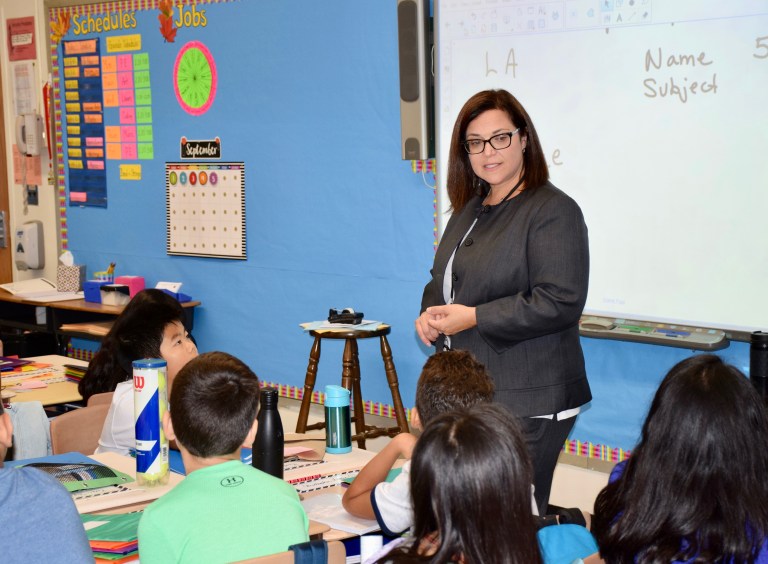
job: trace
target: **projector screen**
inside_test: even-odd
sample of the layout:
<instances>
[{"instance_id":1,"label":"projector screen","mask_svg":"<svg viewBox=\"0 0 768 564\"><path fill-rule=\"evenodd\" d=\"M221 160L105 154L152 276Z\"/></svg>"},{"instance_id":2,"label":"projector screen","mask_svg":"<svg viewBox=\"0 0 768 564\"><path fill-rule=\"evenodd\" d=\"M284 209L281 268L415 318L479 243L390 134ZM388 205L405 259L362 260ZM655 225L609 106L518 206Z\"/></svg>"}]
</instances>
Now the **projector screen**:
<instances>
[{"instance_id":1,"label":"projector screen","mask_svg":"<svg viewBox=\"0 0 768 564\"><path fill-rule=\"evenodd\" d=\"M768 0L567 0L563 1L435 0L436 104L438 179L438 225L440 234L449 216L445 184L450 133L460 108L471 95L486 88L505 88L517 97L530 114L546 153L552 182L580 203L589 229L591 264L589 293L585 313L612 317L683 324L737 331L768 330Z\"/></svg>"}]
</instances>

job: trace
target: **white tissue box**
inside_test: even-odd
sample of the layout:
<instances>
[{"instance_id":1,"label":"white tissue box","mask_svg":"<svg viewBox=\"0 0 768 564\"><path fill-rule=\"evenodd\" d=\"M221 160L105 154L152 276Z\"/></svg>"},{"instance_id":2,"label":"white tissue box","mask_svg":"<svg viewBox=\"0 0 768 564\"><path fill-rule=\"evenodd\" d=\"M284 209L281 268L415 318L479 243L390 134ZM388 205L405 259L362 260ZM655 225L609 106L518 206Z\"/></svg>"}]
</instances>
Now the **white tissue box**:
<instances>
[{"instance_id":1,"label":"white tissue box","mask_svg":"<svg viewBox=\"0 0 768 564\"><path fill-rule=\"evenodd\" d=\"M82 291L85 278L86 270L85 265L76 265L68 266L59 264L57 268L57 281L56 286L58 292L77 292Z\"/></svg>"}]
</instances>

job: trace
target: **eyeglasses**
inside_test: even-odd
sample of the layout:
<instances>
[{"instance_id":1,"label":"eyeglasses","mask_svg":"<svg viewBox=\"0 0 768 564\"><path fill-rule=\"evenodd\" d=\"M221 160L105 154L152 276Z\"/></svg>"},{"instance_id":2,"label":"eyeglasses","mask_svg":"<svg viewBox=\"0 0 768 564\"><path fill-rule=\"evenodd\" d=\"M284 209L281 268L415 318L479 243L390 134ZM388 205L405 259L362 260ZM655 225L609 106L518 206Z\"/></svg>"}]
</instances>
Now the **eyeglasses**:
<instances>
[{"instance_id":1,"label":"eyeglasses","mask_svg":"<svg viewBox=\"0 0 768 564\"><path fill-rule=\"evenodd\" d=\"M490 143L491 147L497 150L508 148L511 145L512 137L520 131L519 126L516 130L506 133L497 134L486 140L480 139L470 139L463 142L462 144L468 154L477 154L482 153L485 149L486 143Z\"/></svg>"}]
</instances>

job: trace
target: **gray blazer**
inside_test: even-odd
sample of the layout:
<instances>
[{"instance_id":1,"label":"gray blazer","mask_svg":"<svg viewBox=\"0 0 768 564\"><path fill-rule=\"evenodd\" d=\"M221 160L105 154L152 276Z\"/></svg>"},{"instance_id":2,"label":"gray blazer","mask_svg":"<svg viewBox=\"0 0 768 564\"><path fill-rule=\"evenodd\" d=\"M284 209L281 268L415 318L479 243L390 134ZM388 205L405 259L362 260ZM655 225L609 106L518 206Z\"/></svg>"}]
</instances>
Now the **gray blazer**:
<instances>
[{"instance_id":1,"label":"gray blazer","mask_svg":"<svg viewBox=\"0 0 768 564\"><path fill-rule=\"evenodd\" d=\"M539 188L524 191L517 197L497 206L482 206L480 197L474 198L449 220L435 257L431 280L424 289L421 312L431 305L444 305L443 284L446 266L453 251L457 249L453 264L454 303L476 307L477 326L451 337L451 348L469 350L488 368L496 386L496 400L508 406L519 416L546 415L581 406L591 400L578 331L578 322L586 300L589 268L589 256L587 230L581 210L574 200L548 182ZM478 221L462 245L457 247L477 216ZM436 343L437 350L442 350L444 338L441 334Z\"/></svg>"}]
</instances>

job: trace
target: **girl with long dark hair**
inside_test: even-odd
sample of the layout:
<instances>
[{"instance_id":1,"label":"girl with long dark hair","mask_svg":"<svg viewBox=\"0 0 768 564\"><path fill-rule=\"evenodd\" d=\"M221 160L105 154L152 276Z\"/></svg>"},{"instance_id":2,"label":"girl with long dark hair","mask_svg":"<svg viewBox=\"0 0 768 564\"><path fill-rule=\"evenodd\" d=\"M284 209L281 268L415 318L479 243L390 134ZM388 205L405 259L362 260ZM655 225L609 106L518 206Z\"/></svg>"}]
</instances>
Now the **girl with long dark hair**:
<instances>
[{"instance_id":1,"label":"girl with long dark hair","mask_svg":"<svg viewBox=\"0 0 768 564\"><path fill-rule=\"evenodd\" d=\"M732 562L768 562L768 418L762 399L744 375L715 355L696 355L675 365L663 380L655 396L642 429L641 439L629 460L616 466L608 486L597 496L592 526L603 559L608 563Z\"/></svg>"},{"instance_id":2,"label":"girl with long dark hair","mask_svg":"<svg viewBox=\"0 0 768 564\"><path fill-rule=\"evenodd\" d=\"M446 413L432 420L416 443L411 464L411 491L414 515L413 537L407 545L396 548L379 562L428 562L435 563L456 562L467 564L537 564L542 562L536 537L536 527L531 511L531 467L524 438L517 420L503 406L496 404L479 404L467 410Z\"/></svg>"}]
</instances>

